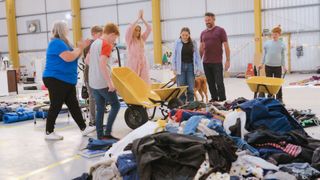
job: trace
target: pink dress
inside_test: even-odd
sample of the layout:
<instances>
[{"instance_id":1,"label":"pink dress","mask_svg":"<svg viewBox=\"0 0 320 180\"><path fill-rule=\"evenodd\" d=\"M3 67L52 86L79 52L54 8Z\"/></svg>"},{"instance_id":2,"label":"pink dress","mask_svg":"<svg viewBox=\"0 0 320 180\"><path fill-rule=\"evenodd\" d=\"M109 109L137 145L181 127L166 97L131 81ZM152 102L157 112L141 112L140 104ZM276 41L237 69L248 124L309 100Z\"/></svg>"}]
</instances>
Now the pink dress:
<instances>
[{"instance_id":1,"label":"pink dress","mask_svg":"<svg viewBox=\"0 0 320 180\"><path fill-rule=\"evenodd\" d=\"M127 66L137 73L139 77L140 77L148 84L150 84L149 68L149 64L144 53L144 44L142 47L142 45L138 40L133 38L133 34L135 27L134 25L130 24L128 29L127 30L125 39L126 41L128 52L128 59ZM141 37L143 41L143 45L146 41L146 40L150 34L151 30L151 26L149 25L148 25L145 32L142 33Z\"/></svg>"}]
</instances>

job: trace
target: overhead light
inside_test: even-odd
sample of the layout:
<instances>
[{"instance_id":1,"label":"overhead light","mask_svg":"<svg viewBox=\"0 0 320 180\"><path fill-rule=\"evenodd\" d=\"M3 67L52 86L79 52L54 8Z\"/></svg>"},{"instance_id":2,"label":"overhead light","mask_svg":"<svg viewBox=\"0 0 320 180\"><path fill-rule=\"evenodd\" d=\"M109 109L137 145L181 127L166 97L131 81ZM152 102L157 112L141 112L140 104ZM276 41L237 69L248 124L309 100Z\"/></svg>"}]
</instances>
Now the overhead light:
<instances>
[{"instance_id":1,"label":"overhead light","mask_svg":"<svg viewBox=\"0 0 320 180\"><path fill-rule=\"evenodd\" d=\"M68 20L70 20L72 17L71 13L69 12L65 14L65 18Z\"/></svg>"}]
</instances>

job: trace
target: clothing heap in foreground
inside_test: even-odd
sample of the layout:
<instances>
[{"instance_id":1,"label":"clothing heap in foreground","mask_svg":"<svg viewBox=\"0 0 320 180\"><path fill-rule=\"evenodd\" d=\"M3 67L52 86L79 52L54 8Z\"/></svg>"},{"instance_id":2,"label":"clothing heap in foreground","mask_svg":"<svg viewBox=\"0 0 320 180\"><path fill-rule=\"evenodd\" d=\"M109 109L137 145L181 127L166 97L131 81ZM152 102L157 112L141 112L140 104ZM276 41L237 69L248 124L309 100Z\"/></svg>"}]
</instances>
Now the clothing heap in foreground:
<instances>
[{"instance_id":1,"label":"clothing heap in foreground","mask_svg":"<svg viewBox=\"0 0 320 180\"><path fill-rule=\"evenodd\" d=\"M188 108L171 110L170 119L164 127L158 122L148 122L130 133L111 147L100 161L91 167L90 172L76 179L118 179L131 180L138 179L145 180L154 179L158 180L173 179L184 179L188 180L197 179L298 179L316 179L320 177L320 141L309 136L302 127L277 100L273 99L258 98L250 101L245 101L235 104L234 108L240 108L227 114L213 105L202 107L192 104Z\"/></svg>"}]
</instances>

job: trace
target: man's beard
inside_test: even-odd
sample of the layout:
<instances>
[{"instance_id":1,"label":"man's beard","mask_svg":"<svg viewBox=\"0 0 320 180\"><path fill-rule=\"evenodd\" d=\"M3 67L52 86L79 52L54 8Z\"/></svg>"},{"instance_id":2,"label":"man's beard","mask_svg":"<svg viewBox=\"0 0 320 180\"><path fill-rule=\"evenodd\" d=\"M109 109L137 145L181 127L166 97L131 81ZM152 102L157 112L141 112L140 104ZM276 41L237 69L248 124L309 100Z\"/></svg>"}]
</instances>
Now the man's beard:
<instances>
[{"instance_id":1,"label":"man's beard","mask_svg":"<svg viewBox=\"0 0 320 180\"><path fill-rule=\"evenodd\" d=\"M208 28L212 28L213 26L213 24L211 23L206 23L206 27Z\"/></svg>"}]
</instances>

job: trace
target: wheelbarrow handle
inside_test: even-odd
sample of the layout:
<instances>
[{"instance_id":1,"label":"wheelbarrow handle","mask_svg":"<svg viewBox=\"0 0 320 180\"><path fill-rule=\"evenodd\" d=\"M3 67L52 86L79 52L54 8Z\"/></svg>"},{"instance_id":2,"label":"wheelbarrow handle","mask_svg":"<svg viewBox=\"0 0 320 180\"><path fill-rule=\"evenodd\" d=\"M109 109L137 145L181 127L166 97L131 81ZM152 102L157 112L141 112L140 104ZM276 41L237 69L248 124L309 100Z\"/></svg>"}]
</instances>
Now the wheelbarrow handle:
<instances>
[{"instance_id":1,"label":"wheelbarrow handle","mask_svg":"<svg viewBox=\"0 0 320 180\"><path fill-rule=\"evenodd\" d=\"M288 70L286 70L283 75L282 78L284 79L286 75L287 71Z\"/></svg>"}]
</instances>

